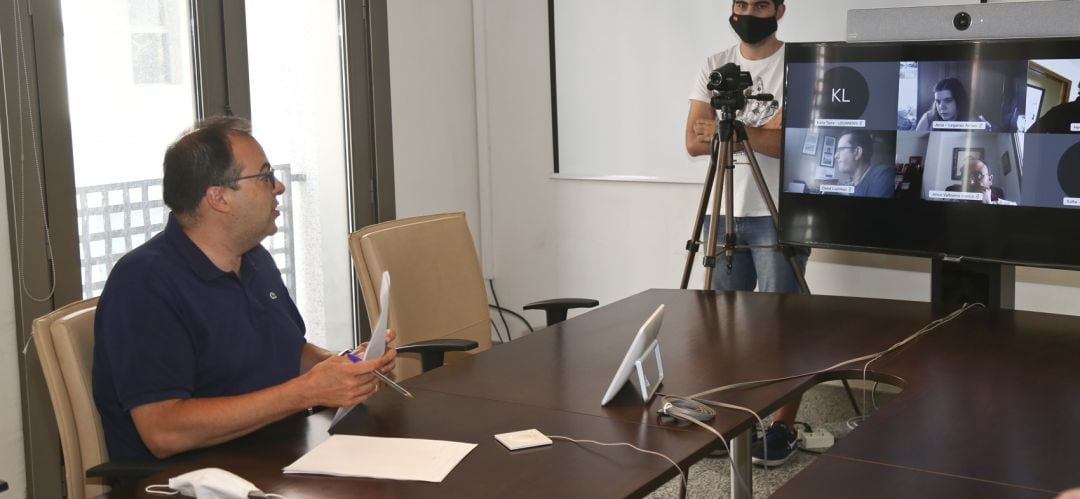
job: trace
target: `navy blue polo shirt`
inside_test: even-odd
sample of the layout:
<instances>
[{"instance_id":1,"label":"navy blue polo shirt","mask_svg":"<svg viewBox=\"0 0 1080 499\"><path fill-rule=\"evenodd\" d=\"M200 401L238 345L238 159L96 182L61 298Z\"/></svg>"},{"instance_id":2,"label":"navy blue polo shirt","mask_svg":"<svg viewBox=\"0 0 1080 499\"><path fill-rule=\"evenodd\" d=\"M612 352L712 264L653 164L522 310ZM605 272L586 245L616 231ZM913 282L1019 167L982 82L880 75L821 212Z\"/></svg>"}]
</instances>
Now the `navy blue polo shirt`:
<instances>
[{"instance_id":1,"label":"navy blue polo shirt","mask_svg":"<svg viewBox=\"0 0 1080 499\"><path fill-rule=\"evenodd\" d=\"M129 411L137 406L165 400L240 395L279 384L298 376L305 331L304 323L281 278L272 256L260 244L243 255L240 274L220 271L188 237L171 213L164 231L121 258L110 273L96 311L93 388L111 460L144 459L153 457L138 435Z\"/></svg>"}]
</instances>

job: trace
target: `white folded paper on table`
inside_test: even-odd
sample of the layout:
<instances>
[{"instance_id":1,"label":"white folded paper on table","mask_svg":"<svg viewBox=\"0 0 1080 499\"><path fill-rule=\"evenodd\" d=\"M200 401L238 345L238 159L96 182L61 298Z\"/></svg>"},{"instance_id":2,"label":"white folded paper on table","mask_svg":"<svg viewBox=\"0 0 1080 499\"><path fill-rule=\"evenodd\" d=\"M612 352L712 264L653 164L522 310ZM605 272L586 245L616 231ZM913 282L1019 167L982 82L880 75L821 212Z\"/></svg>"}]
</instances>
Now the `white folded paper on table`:
<instances>
[{"instance_id":1,"label":"white folded paper on table","mask_svg":"<svg viewBox=\"0 0 1080 499\"><path fill-rule=\"evenodd\" d=\"M337 476L433 482L441 482L450 472L477 444L436 440L374 437L346 435L334 435L282 470L287 474L315 474Z\"/></svg>"}]
</instances>

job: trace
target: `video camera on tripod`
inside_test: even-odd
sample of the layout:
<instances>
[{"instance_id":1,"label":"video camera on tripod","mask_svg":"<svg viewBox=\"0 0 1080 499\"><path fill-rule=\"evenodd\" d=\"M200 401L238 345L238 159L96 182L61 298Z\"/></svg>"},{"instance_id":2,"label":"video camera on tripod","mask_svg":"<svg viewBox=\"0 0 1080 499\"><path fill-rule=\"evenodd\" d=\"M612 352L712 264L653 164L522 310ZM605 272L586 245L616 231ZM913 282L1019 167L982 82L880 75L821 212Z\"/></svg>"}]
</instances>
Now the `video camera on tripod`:
<instances>
[{"instance_id":1,"label":"video camera on tripod","mask_svg":"<svg viewBox=\"0 0 1080 499\"><path fill-rule=\"evenodd\" d=\"M735 63L728 63L710 72L706 88L714 93L709 103L714 108L729 113L733 116L735 112L745 108L747 99L763 101L772 101L774 97L770 94L747 94L746 90L753 86L753 80L749 71L741 71L741 67Z\"/></svg>"},{"instance_id":2,"label":"video camera on tripod","mask_svg":"<svg viewBox=\"0 0 1080 499\"><path fill-rule=\"evenodd\" d=\"M724 203L724 228L722 252L726 258L728 272L732 270L736 241L734 216L733 189L734 153L737 144L745 152L754 181L763 200L770 213L774 229L778 226L778 214L749 140L745 124L736 119L736 111L745 108L747 100L774 101L772 94L748 94L747 90L753 86L753 77L736 63L728 63L710 72L706 88L713 93L710 99L711 106L718 111L711 147L709 167L699 203L697 214L686 248L688 252L680 287L687 289L692 268L693 260L700 246L707 204L712 201L712 213L720 213L720 203ZM712 219L705 247L705 289L712 289L712 277L715 264L719 227L719 216ZM789 246L776 245L768 247L779 247L789 262L803 292L809 294L809 289L794 253Z\"/></svg>"}]
</instances>

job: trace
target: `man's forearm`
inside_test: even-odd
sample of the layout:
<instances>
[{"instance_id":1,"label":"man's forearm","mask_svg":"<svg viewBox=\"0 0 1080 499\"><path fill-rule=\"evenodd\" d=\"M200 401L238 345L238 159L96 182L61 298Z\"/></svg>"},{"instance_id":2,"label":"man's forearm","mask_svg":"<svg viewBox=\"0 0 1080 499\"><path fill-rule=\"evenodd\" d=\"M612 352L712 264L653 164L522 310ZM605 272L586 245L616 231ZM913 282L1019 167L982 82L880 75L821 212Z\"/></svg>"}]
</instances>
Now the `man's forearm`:
<instances>
[{"instance_id":1,"label":"man's forearm","mask_svg":"<svg viewBox=\"0 0 1080 499\"><path fill-rule=\"evenodd\" d=\"M701 142L693 142L687 145L687 151L690 156L694 157L701 156L705 156L711 154L711 143Z\"/></svg>"},{"instance_id":2,"label":"man's forearm","mask_svg":"<svg viewBox=\"0 0 1080 499\"><path fill-rule=\"evenodd\" d=\"M781 131L777 129L767 128L757 128L747 127L747 136L756 154L761 154L775 158L779 158L781 154Z\"/></svg>"},{"instance_id":3,"label":"man's forearm","mask_svg":"<svg viewBox=\"0 0 1080 499\"><path fill-rule=\"evenodd\" d=\"M310 343L306 343L301 353L300 375L309 371L313 366L334 355L335 353Z\"/></svg>"},{"instance_id":4,"label":"man's forearm","mask_svg":"<svg viewBox=\"0 0 1080 499\"><path fill-rule=\"evenodd\" d=\"M756 153L762 154L779 159L781 152L781 130L770 127L766 128L758 127L746 127L747 136ZM686 142L687 153L693 157L710 155L711 151L712 134L710 126L710 133L705 134L688 131ZM736 152L742 150L742 146L739 142L734 144Z\"/></svg>"},{"instance_id":5,"label":"man's forearm","mask_svg":"<svg viewBox=\"0 0 1080 499\"><path fill-rule=\"evenodd\" d=\"M246 394L234 396L170 400L137 407L131 411L141 438L156 457L163 458L194 449L215 445L240 437L310 406L301 381L297 378L282 384Z\"/></svg>"},{"instance_id":6,"label":"man's forearm","mask_svg":"<svg viewBox=\"0 0 1080 499\"><path fill-rule=\"evenodd\" d=\"M162 458L189 450L217 444L245 435L296 412L312 406L340 407L362 403L375 393L378 379L371 372L377 369L385 374L393 370L396 351L390 348L379 358L355 362L344 357L333 356L326 350L313 346L305 348L309 355L326 358L296 378L274 386L245 394L233 396L167 400L145 404L134 408L130 413L141 439L155 456ZM388 332L388 339L393 340L393 334Z\"/></svg>"}]
</instances>

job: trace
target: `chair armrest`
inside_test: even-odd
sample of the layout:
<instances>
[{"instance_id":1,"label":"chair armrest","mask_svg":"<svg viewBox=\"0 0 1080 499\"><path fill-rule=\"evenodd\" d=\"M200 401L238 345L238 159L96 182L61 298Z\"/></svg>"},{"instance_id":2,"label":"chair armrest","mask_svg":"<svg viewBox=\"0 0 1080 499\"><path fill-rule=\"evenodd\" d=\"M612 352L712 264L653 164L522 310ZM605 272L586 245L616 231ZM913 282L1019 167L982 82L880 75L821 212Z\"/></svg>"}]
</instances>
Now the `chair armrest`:
<instances>
[{"instance_id":1,"label":"chair armrest","mask_svg":"<svg viewBox=\"0 0 1080 499\"><path fill-rule=\"evenodd\" d=\"M399 353L419 353L421 357L422 369L423 372L442 366L444 362L444 353L450 351L465 351L474 349L478 347L478 343L472 340L454 339L436 339L416 342L400 346L395 349Z\"/></svg>"},{"instance_id":2,"label":"chair armrest","mask_svg":"<svg viewBox=\"0 0 1080 499\"><path fill-rule=\"evenodd\" d=\"M544 310L546 314L546 321L549 326L566 320L568 309L579 308L592 308L597 306L599 302L593 299L569 298L544 300L531 303L524 306L523 310Z\"/></svg>"},{"instance_id":3,"label":"chair armrest","mask_svg":"<svg viewBox=\"0 0 1080 499\"><path fill-rule=\"evenodd\" d=\"M106 462L90 468L86 470L85 474L87 478L92 478L101 477L105 478L124 477L143 477L167 469L170 465L174 465L175 461L163 460L135 460L133 461L116 461Z\"/></svg>"},{"instance_id":4,"label":"chair armrest","mask_svg":"<svg viewBox=\"0 0 1080 499\"><path fill-rule=\"evenodd\" d=\"M454 351L465 351L477 348L478 344L476 341L459 339L435 339L415 342L396 347L396 350L400 353L414 352L419 353L441 351L439 352Z\"/></svg>"}]
</instances>

